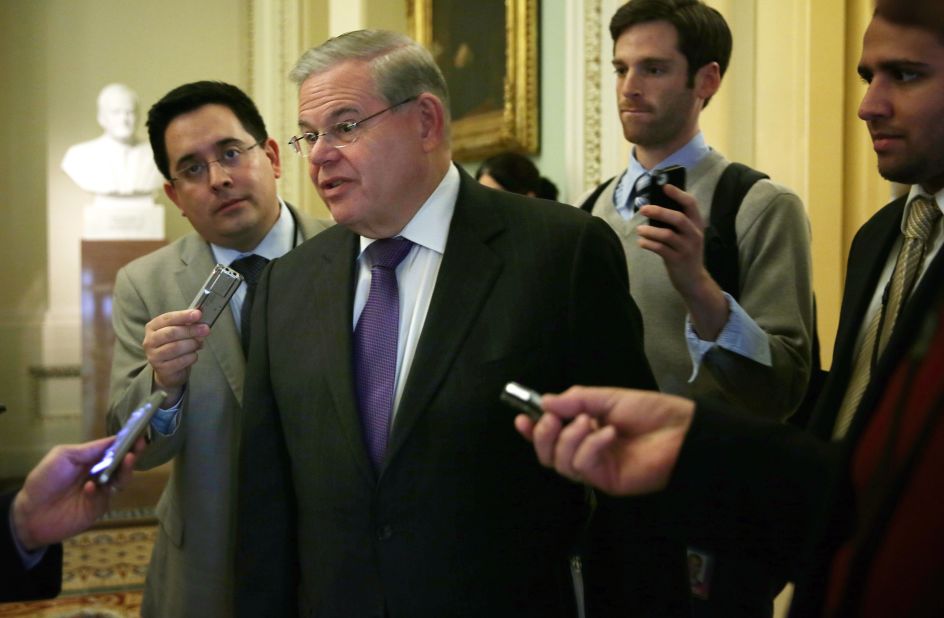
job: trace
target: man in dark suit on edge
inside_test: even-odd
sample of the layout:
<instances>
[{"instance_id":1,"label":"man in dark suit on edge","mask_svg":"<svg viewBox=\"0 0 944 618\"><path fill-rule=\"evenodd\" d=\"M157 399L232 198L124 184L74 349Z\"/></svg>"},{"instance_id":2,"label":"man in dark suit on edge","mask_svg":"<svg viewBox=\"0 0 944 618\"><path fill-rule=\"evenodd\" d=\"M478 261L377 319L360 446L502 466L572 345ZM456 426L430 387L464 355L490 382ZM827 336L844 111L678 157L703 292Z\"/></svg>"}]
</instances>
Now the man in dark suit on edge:
<instances>
[{"instance_id":1,"label":"man in dark suit on edge","mask_svg":"<svg viewBox=\"0 0 944 618\"><path fill-rule=\"evenodd\" d=\"M238 487L236 615L421 618L468 616L564 617L576 615L568 560L579 538L585 540L587 602L595 609L606 597L597 594L627 561L640 566L649 547L594 546L595 526L611 522L633 529L634 521L609 515L628 504L601 496L588 529L588 491L541 468L512 428L513 411L498 400L503 386L511 379L544 391L576 383L655 386L642 350L641 316L629 295L625 262L617 237L603 221L571 208L484 188L451 161L447 89L430 53L407 37L388 31L357 31L334 38L302 55L291 76L299 85L299 135L291 142L308 161L311 178L338 225L271 264L256 290L245 394ZM612 614L627 615L631 608L614 606Z\"/></svg>"},{"instance_id":2,"label":"man in dark suit on edge","mask_svg":"<svg viewBox=\"0 0 944 618\"><path fill-rule=\"evenodd\" d=\"M908 307L938 290L944 269L941 222L944 202L944 124L940 120L944 111L944 24L940 24L938 2L878 2L877 15L866 34L858 73L870 86L859 107L859 117L867 123L877 157L879 170L885 179L911 186L907 194L883 207L859 229L850 248L840 317L830 374L810 421L809 430L823 438L841 439L853 425L857 409L878 359L905 324L901 317ZM936 47L917 48L893 37L901 31L919 33ZM908 260L913 261L912 273L897 287L895 274L905 271ZM896 308L895 296L902 298Z\"/></svg>"}]
</instances>

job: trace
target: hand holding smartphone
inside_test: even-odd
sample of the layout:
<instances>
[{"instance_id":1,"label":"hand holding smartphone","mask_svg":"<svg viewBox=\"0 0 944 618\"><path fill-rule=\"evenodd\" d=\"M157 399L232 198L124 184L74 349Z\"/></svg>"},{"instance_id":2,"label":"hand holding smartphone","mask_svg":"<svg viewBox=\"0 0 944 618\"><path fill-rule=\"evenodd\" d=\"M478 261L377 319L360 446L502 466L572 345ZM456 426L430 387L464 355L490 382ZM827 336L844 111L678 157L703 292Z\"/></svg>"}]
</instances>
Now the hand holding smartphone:
<instances>
[{"instance_id":1,"label":"hand holding smartphone","mask_svg":"<svg viewBox=\"0 0 944 618\"><path fill-rule=\"evenodd\" d=\"M159 390L153 393L133 411L111 445L105 452L101 460L92 467L89 474L100 486L108 483L118 470L125 456L132 448L147 427L160 404L166 398L166 392Z\"/></svg>"},{"instance_id":2,"label":"hand holding smartphone","mask_svg":"<svg viewBox=\"0 0 944 618\"><path fill-rule=\"evenodd\" d=\"M649 183L641 187L637 186L637 198L644 198L646 203L677 211L684 212L682 205L667 196L664 191L664 186L670 184L682 190L686 189L686 172L683 166L674 165L654 170L648 176ZM675 227L658 220L650 219L648 224L654 227L673 228Z\"/></svg>"},{"instance_id":3,"label":"hand holding smartphone","mask_svg":"<svg viewBox=\"0 0 944 618\"><path fill-rule=\"evenodd\" d=\"M202 313L200 322L212 327L219 316L239 287L243 280L242 274L222 264L216 264L201 289L197 294L188 309L200 309Z\"/></svg>"}]
</instances>

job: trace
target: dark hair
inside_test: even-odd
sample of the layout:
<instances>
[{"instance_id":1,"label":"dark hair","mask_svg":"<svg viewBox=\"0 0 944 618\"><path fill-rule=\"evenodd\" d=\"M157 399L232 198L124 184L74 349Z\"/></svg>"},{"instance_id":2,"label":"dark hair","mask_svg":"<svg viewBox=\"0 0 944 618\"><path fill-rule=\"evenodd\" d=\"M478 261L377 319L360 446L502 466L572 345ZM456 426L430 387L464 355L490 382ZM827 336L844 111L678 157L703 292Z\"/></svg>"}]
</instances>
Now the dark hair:
<instances>
[{"instance_id":1,"label":"dark hair","mask_svg":"<svg viewBox=\"0 0 944 618\"><path fill-rule=\"evenodd\" d=\"M676 29L678 36L678 49L686 58L688 65L689 87L694 87L694 76L700 68L712 62L718 62L720 75L724 75L728 66L732 49L732 35L727 23L718 11L699 0L630 0L616 11L610 22L609 29L614 43L628 29L639 24L657 21L669 22ZM704 102L706 106L710 98Z\"/></svg>"},{"instance_id":2,"label":"dark hair","mask_svg":"<svg viewBox=\"0 0 944 618\"><path fill-rule=\"evenodd\" d=\"M934 33L940 41L944 44L944 7L939 0L877 0L874 14L898 25L923 29Z\"/></svg>"},{"instance_id":3,"label":"dark hair","mask_svg":"<svg viewBox=\"0 0 944 618\"><path fill-rule=\"evenodd\" d=\"M238 87L226 83L214 81L198 81L180 86L170 91L150 108L146 123L151 147L156 165L167 181L171 178L165 139L165 133L168 125L177 117L208 104L217 104L225 106L231 110L244 128L257 142L265 141L268 137L264 121L252 100Z\"/></svg>"},{"instance_id":4,"label":"dark hair","mask_svg":"<svg viewBox=\"0 0 944 618\"><path fill-rule=\"evenodd\" d=\"M481 164L476 173L476 179L480 179L482 175L487 174L508 191L525 195L532 193L537 197L553 200L557 199L558 189L552 182L541 176L537 168L532 161L523 155L509 152L496 155L487 159Z\"/></svg>"}]
</instances>

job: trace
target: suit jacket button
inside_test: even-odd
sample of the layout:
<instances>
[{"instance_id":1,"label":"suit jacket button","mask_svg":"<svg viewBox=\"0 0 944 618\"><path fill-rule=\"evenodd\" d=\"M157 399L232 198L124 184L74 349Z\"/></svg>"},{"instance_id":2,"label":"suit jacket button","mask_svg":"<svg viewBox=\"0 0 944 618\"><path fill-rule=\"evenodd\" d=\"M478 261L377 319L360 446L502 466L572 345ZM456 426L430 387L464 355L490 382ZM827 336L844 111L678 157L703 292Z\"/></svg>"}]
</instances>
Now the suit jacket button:
<instances>
[{"instance_id":1,"label":"suit jacket button","mask_svg":"<svg viewBox=\"0 0 944 618\"><path fill-rule=\"evenodd\" d=\"M393 528L389 525L384 525L379 527L377 531L377 536L378 540L382 541L389 540L393 535Z\"/></svg>"}]
</instances>

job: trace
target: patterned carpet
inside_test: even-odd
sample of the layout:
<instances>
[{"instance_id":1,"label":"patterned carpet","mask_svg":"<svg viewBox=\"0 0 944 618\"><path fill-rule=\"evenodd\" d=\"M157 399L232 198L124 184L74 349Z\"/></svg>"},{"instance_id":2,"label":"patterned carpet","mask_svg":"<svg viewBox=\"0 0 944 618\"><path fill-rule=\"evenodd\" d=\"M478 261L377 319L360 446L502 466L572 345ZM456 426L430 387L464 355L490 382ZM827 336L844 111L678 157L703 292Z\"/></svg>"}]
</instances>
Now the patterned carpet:
<instances>
[{"instance_id":1,"label":"patterned carpet","mask_svg":"<svg viewBox=\"0 0 944 618\"><path fill-rule=\"evenodd\" d=\"M0 618L16 617L45 618L127 618L139 616L142 590L151 551L157 532L156 524L150 523L144 525L98 528L79 535L64 543L63 586L62 593L56 599L25 603L0 604Z\"/></svg>"}]
</instances>

